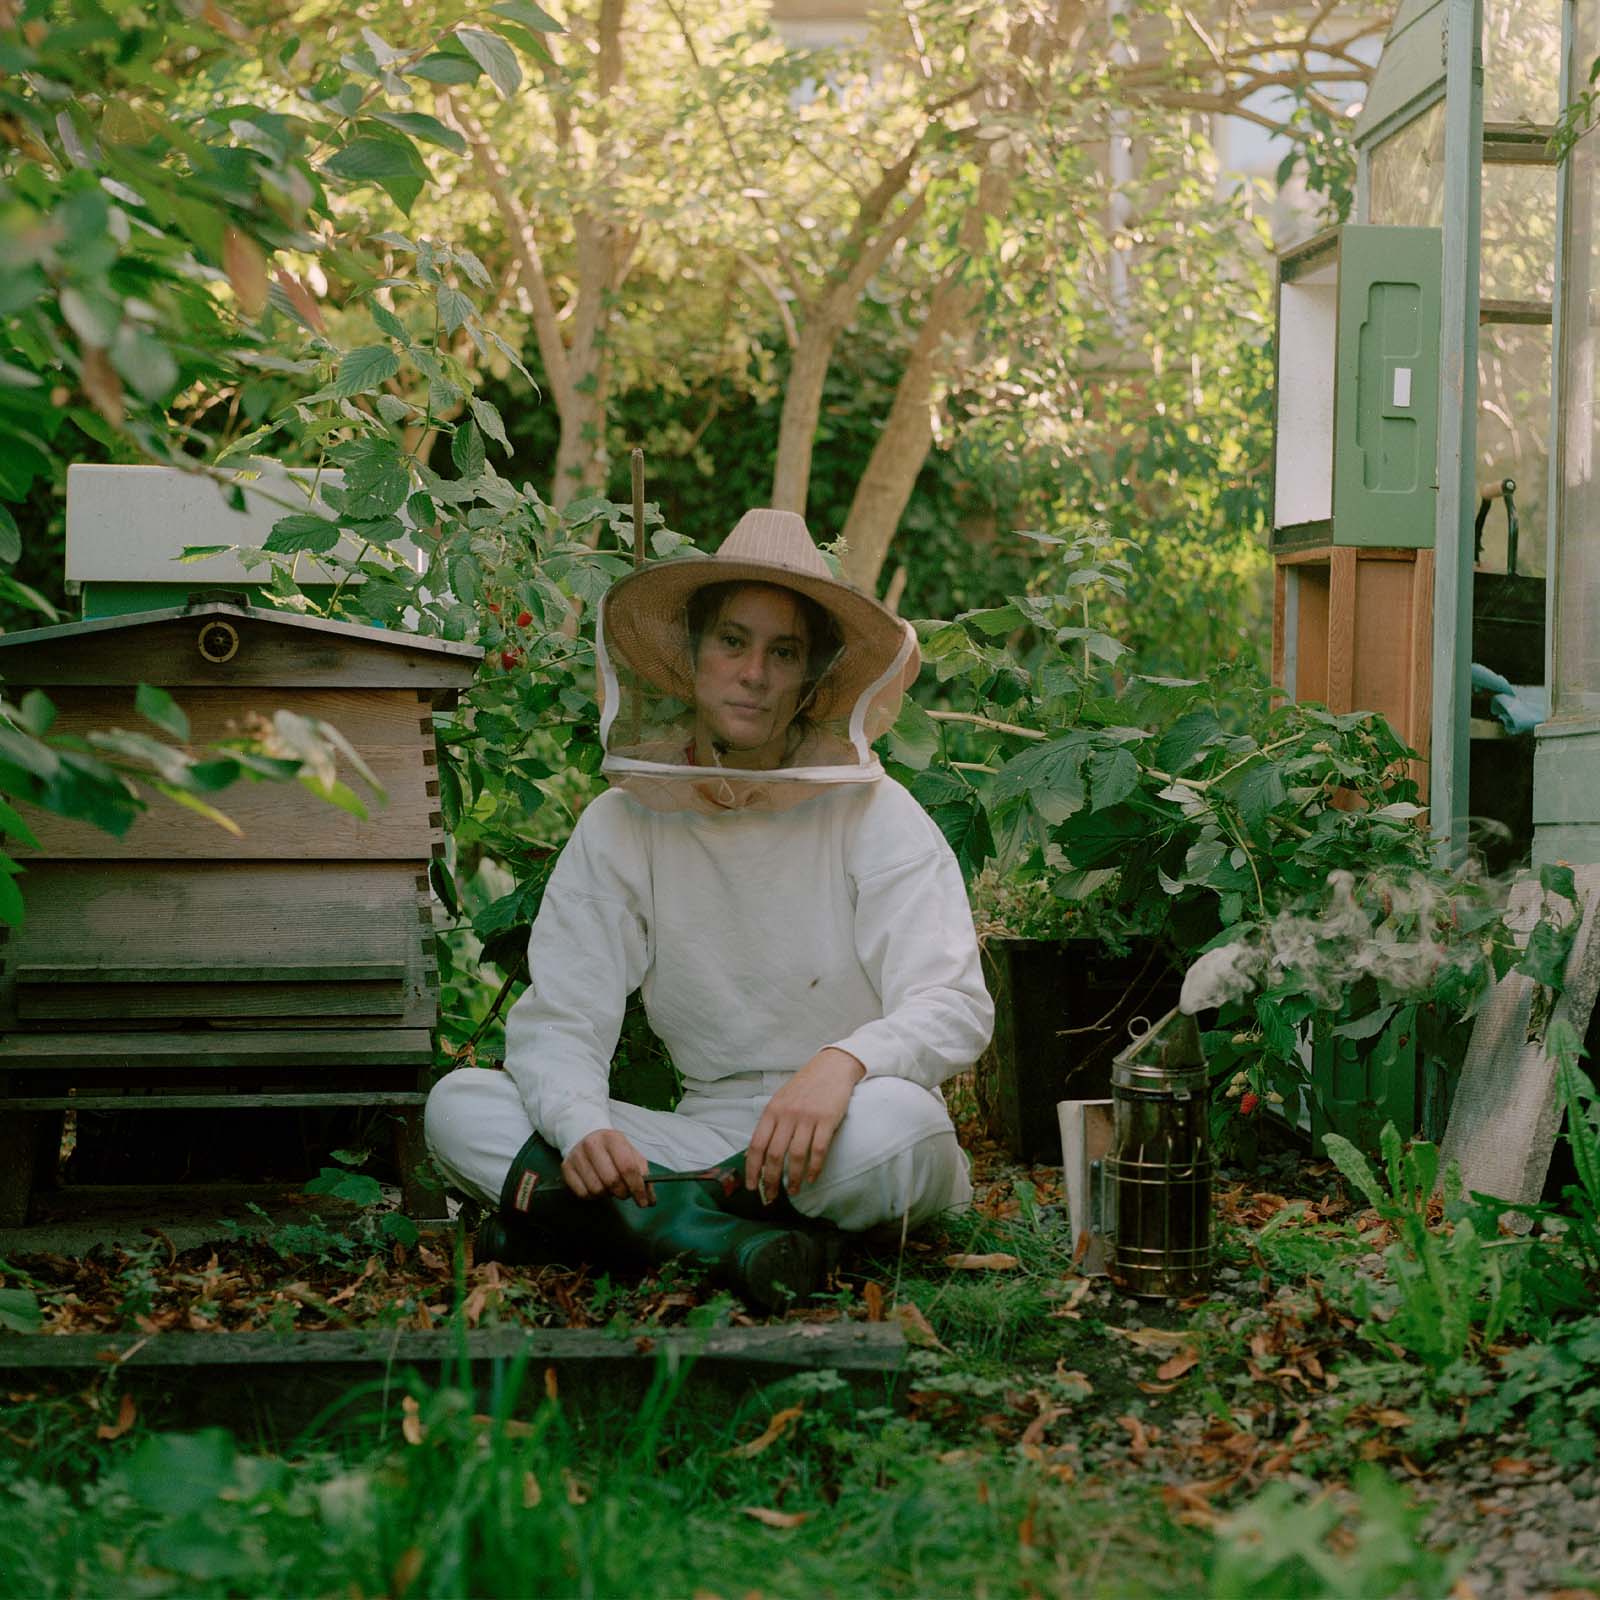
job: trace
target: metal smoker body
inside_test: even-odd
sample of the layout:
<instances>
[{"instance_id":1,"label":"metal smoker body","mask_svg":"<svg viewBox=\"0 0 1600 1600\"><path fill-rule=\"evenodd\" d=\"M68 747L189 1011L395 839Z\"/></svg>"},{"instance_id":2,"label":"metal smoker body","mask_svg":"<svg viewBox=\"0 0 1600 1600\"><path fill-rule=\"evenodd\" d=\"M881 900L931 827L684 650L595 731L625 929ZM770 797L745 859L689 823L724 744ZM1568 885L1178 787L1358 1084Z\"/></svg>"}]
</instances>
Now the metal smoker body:
<instances>
[{"instance_id":1,"label":"metal smoker body","mask_svg":"<svg viewBox=\"0 0 1600 1600\"><path fill-rule=\"evenodd\" d=\"M1114 1129L1112 1147L1104 1162L1103 1212L1114 1233L1113 1274L1127 1292L1142 1298L1180 1297L1204 1291L1210 1282L1212 1165L1208 1120L1207 1076L1195 1021L1173 1010L1135 1040L1113 1061L1112 1078Z\"/></svg>"}]
</instances>

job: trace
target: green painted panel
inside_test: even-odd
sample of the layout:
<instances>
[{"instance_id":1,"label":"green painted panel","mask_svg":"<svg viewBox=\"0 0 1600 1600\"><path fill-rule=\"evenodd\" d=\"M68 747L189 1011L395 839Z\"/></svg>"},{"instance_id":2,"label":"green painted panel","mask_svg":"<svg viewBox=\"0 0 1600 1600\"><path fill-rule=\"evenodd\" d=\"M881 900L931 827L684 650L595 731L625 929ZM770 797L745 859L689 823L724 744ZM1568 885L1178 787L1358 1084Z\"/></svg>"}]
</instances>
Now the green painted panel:
<instances>
[{"instance_id":1,"label":"green painted panel","mask_svg":"<svg viewBox=\"0 0 1600 1600\"><path fill-rule=\"evenodd\" d=\"M1357 120L1354 138L1358 146L1366 143L1388 119L1441 83L1445 77L1444 39L1446 0L1404 0L1388 35L1361 112Z\"/></svg>"},{"instance_id":2,"label":"green painted panel","mask_svg":"<svg viewBox=\"0 0 1600 1600\"><path fill-rule=\"evenodd\" d=\"M1442 253L1439 229L1352 225L1341 230L1334 436L1333 535L1336 545L1428 547L1435 542Z\"/></svg>"},{"instance_id":3,"label":"green painted panel","mask_svg":"<svg viewBox=\"0 0 1600 1600\"><path fill-rule=\"evenodd\" d=\"M1578 731L1564 731L1561 722L1547 723L1536 733L1533 814L1535 833L1533 856L1535 863L1555 861L1584 862L1600 861L1600 728L1589 724Z\"/></svg>"}]
</instances>

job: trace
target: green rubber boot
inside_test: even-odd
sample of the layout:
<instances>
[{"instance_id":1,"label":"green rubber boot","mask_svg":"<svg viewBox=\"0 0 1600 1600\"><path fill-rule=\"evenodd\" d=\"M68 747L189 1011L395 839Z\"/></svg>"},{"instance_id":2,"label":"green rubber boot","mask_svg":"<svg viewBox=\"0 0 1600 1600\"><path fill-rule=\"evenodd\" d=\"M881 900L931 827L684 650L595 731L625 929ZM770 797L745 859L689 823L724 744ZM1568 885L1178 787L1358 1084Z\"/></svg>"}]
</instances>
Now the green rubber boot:
<instances>
[{"instance_id":1,"label":"green rubber boot","mask_svg":"<svg viewBox=\"0 0 1600 1600\"><path fill-rule=\"evenodd\" d=\"M559 1152L539 1135L532 1135L514 1158L502 1187L498 1212L481 1222L475 1238L474 1255L475 1262L497 1261L505 1265L535 1264L557 1259L583 1239L594 1218L589 1205L566 1188Z\"/></svg>"},{"instance_id":2,"label":"green rubber boot","mask_svg":"<svg viewBox=\"0 0 1600 1600\"><path fill-rule=\"evenodd\" d=\"M776 1205L761 1217L738 1214L748 1210L740 1201L759 1202L759 1196L742 1190L742 1176L737 1191L713 1177L703 1183L658 1185L655 1206L641 1207L631 1199L601 1202L605 1219L591 1236L653 1265L681 1257L710 1272L764 1311L777 1311L816 1292L824 1284L830 1263L829 1239L820 1229L778 1217Z\"/></svg>"}]
</instances>

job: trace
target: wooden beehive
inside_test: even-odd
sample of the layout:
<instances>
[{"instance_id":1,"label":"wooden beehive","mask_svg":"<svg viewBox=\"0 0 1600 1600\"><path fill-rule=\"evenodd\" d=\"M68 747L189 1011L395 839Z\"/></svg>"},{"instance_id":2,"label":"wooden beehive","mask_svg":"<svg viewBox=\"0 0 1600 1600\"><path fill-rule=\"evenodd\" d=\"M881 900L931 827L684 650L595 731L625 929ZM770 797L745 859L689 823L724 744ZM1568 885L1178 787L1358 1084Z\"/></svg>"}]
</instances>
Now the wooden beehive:
<instances>
[{"instance_id":1,"label":"wooden beehive","mask_svg":"<svg viewBox=\"0 0 1600 1600\"><path fill-rule=\"evenodd\" d=\"M401 1115L402 1168L408 1175L420 1155L418 1119L438 1002L428 864L442 848L432 713L472 681L478 648L201 598L197 603L0 636L0 672L13 699L36 687L58 708L52 734L142 726L133 702L139 683L165 688L187 712L196 746L231 736L281 709L329 722L346 736L388 793L361 821L294 784L240 783L215 797L241 836L160 799L121 838L34 809L26 814L40 847L22 852L27 918L0 946L0 1223L22 1222L32 1184L32 1151L62 1110L207 1108L244 1116L254 1106L392 1105ZM242 1126L229 1123L225 1137L249 1139ZM408 1205L422 1200L408 1176Z\"/></svg>"}]
</instances>

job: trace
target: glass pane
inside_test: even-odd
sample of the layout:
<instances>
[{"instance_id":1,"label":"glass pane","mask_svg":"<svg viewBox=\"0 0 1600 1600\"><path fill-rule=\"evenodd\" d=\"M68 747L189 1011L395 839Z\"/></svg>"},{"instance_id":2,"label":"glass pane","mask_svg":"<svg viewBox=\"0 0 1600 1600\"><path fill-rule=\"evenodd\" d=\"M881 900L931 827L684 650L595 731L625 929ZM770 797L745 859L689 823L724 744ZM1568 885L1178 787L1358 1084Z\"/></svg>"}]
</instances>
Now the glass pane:
<instances>
[{"instance_id":1,"label":"glass pane","mask_svg":"<svg viewBox=\"0 0 1600 1600\"><path fill-rule=\"evenodd\" d=\"M1485 299L1550 301L1554 282L1556 174L1553 168L1487 164L1483 169L1480 294Z\"/></svg>"},{"instance_id":2,"label":"glass pane","mask_svg":"<svg viewBox=\"0 0 1600 1600\"><path fill-rule=\"evenodd\" d=\"M1508 477L1516 482L1514 502L1519 524L1516 571L1523 575L1543 575L1546 565L1546 504L1548 475L1551 351L1550 327L1490 325L1479 330L1479 411L1477 446L1480 485L1498 484ZM1503 502L1493 502L1485 519L1480 568L1495 572L1508 572L1508 520Z\"/></svg>"},{"instance_id":3,"label":"glass pane","mask_svg":"<svg viewBox=\"0 0 1600 1600\"><path fill-rule=\"evenodd\" d=\"M1557 716L1600 710L1600 473L1596 473L1600 442L1596 350L1600 314L1600 137L1593 131L1580 140L1571 155L1562 292L1563 366L1559 449L1560 481L1554 705ZM1598 7L1591 3L1580 8L1580 16L1590 23L1588 40L1579 40L1579 60L1590 59L1595 47L1593 24Z\"/></svg>"},{"instance_id":4,"label":"glass pane","mask_svg":"<svg viewBox=\"0 0 1600 1600\"><path fill-rule=\"evenodd\" d=\"M1377 145L1371 154L1369 172L1370 183L1369 220L1375 224L1422 226L1441 226L1443 217L1443 195L1444 105L1442 99L1412 122Z\"/></svg>"},{"instance_id":5,"label":"glass pane","mask_svg":"<svg viewBox=\"0 0 1600 1600\"><path fill-rule=\"evenodd\" d=\"M1484 0L1484 117L1486 122L1553 124L1558 118L1561 23L1561 0Z\"/></svg>"}]
</instances>

